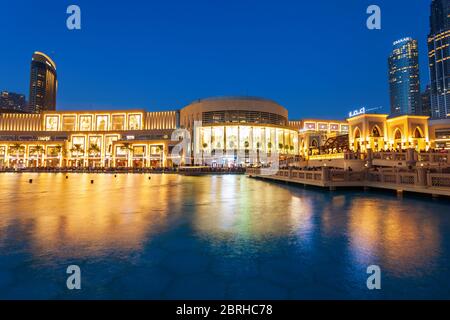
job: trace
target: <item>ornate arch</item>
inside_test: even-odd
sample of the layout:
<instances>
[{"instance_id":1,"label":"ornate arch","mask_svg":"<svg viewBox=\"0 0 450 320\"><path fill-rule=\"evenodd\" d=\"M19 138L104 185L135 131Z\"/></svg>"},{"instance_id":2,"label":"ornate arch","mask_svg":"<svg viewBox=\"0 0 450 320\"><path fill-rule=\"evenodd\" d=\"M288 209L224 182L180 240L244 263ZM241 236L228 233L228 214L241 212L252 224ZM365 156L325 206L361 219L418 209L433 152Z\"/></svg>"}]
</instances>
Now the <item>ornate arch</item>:
<instances>
[{"instance_id":1,"label":"ornate arch","mask_svg":"<svg viewBox=\"0 0 450 320\"><path fill-rule=\"evenodd\" d=\"M414 131L413 134L413 138L420 139L420 138L424 138L424 135L422 129L418 126L417 126Z\"/></svg>"},{"instance_id":2,"label":"ornate arch","mask_svg":"<svg viewBox=\"0 0 450 320\"><path fill-rule=\"evenodd\" d=\"M403 135L402 131L398 128L397 127L394 131L393 138L394 136L394 140L402 140L403 136Z\"/></svg>"},{"instance_id":3,"label":"ornate arch","mask_svg":"<svg viewBox=\"0 0 450 320\"><path fill-rule=\"evenodd\" d=\"M371 130L371 136L376 138L378 137L382 137L383 135L382 136L382 132L381 128L377 125L374 125Z\"/></svg>"}]
</instances>

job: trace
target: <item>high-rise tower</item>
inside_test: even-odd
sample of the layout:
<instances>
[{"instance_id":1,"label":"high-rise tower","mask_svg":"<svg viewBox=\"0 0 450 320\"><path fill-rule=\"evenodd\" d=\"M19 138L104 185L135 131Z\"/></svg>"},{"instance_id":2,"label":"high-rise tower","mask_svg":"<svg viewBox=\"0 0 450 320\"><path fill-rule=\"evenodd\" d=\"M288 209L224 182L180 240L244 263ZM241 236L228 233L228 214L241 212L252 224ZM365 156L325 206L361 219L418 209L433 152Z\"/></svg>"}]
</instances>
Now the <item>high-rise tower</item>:
<instances>
[{"instance_id":1,"label":"high-rise tower","mask_svg":"<svg viewBox=\"0 0 450 320\"><path fill-rule=\"evenodd\" d=\"M29 111L38 113L44 111L51 110L56 110L57 79L56 66L52 59L45 54L40 52L35 52L32 57L30 77Z\"/></svg>"},{"instance_id":2,"label":"high-rise tower","mask_svg":"<svg viewBox=\"0 0 450 320\"><path fill-rule=\"evenodd\" d=\"M449 73L450 69L450 0L433 0L431 4L430 27L430 33L428 37L428 49L431 86L430 85L431 93L431 114L432 118L439 119L446 118L450 111L450 102L449 83L450 77Z\"/></svg>"},{"instance_id":3,"label":"high-rise tower","mask_svg":"<svg viewBox=\"0 0 450 320\"><path fill-rule=\"evenodd\" d=\"M411 38L405 38L394 42L394 48L388 60L389 68L390 99L391 105L391 115L394 116L406 114L415 115L421 115L420 81L419 76L418 46L417 41Z\"/></svg>"}]
</instances>

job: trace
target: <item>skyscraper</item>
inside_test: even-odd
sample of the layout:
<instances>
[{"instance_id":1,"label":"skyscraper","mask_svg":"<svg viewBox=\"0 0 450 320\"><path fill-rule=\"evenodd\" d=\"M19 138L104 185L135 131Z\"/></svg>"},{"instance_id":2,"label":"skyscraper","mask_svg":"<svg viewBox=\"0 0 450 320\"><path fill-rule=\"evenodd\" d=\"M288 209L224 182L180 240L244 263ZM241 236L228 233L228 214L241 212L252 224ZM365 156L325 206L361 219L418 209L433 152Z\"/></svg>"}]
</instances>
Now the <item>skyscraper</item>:
<instances>
[{"instance_id":1,"label":"skyscraper","mask_svg":"<svg viewBox=\"0 0 450 320\"><path fill-rule=\"evenodd\" d=\"M2 111L15 112L22 112L26 111L26 103L25 96L22 94L12 93L14 92L2 91L4 92L0 92L0 112Z\"/></svg>"},{"instance_id":2,"label":"skyscraper","mask_svg":"<svg viewBox=\"0 0 450 320\"><path fill-rule=\"evenodd\" d=\"M56 110L57 79L56 66L52 59L45 54L40 52L35 52L32 57L30 77L29 111L38 113L43 111L52 110Z\"/></svg>"},{"instance_id":3,"label":"skyscraper","mask_svg":"<svg viewBox=\"0 0 450 320\"><path fill-rule=\"evenodd\" d=\"M404 114L421 115L420 81L419 77L418 46L417 41L411 38L404 38L393 43L394 48L388 60L389 70L390 95L391 111L391 115L395 116Z\"/></svg>"},{"instance_id":4,"label":"skyscraper","mask_svg":"<svg viewBox=\"0 0 450 320\"><path fill-rule=\"evenodd\" d=\"M431 117L431 99L430 101L431 95L431 89L429 85L428 84L424 92L423 91L421 95L422 111L422 115L429 116Z\"/></svg>"},{"instance_id":5,"label":"skyscraper","mask_svg":"<svg viewBox=\"0 0 450 320\"><path fill-rule=\"evenodd\" d=\"M433 0L431 4L430 27L430 33L428 37L428 48L431 88L431 110L432 118L439 119L445 118L450 111L449 79L450 63L450 51L449 47L450 43L450 0Z\"/></svg>"}]
</instances>

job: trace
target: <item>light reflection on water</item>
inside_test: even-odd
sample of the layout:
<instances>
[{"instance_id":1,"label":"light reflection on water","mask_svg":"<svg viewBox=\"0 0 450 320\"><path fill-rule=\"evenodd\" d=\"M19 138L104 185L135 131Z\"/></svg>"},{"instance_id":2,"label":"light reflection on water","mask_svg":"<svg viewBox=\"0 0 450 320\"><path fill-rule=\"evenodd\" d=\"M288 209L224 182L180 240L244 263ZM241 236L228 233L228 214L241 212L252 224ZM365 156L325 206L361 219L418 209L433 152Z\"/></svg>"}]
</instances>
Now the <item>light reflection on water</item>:
<instances>
[{"instance_id":1,"label":"light reflection on water","mask_svg":"<svg viewBox=\"0 0 450 320\"><path fill-rule=\"evenodd\" d=\"M239 176L186 177L175 175L141 175L70 175L68 180L61 174L1 174L0 179L0 298L77 298L387 298L450 298L450 282L447 275L450 258L450 223L448 202L409 198L399 199L389 195L351 191L331 192L268 183ZM88 286L80 293L66 292L63 267L72 263L79 263L88 278ZM365 267L377 263L383 271L383 291L370 293L365 287ZM16 270L40 272L40 276L23 275ZM42 290L35 292L27 289L42 283Z\"/></svg>"}]
</instances>

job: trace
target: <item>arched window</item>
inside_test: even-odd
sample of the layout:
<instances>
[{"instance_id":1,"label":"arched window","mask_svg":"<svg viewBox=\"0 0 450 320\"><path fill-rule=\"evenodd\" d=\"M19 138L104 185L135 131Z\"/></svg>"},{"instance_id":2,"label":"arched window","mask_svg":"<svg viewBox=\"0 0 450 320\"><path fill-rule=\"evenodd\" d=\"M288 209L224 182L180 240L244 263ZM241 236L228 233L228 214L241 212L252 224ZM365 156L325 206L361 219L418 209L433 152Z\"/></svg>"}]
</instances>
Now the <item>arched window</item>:
<instances>
[{"instance_id":1,"label":"arched window","mask_svg":"<svg viewBox=\"0 0 450 320\"><path fill-rule=\"evenodd\" d=\"M413 137L417 139L422 138L423 138L423 135L419 127L415 127L417 128L415 129Z\"/></svg>"},{"instance_id":2,"label":"arched window","mask_svg":"<svg viewBox=\"0 0 450 320\"><path fill-rule=\"evenodd\" d=\"M358 139L361 138L361 133L359 129L360 128L356 128L354 136L354 139Z\"/></svg>"},{"instance_id":3,"label":"arched window","mask_svg":"<svg viewBox=\"0 0 450 320\"><path fill-rule=\"evenodd\" d=\"M381 137L380 131L378 127L376 126L374 126L372 130L372 137Z\"/></svg>"},{"instance_id":4,"label":"arched window","mask_svg":"<svg viewBox=\"0 0 450 320\"><path fill-rule=\"evenodd\" d=\"M398 128L395 132L394 137L395 140L401 140L402 138L402 134L400 130Z\"/></svg>"}]
</instances>

